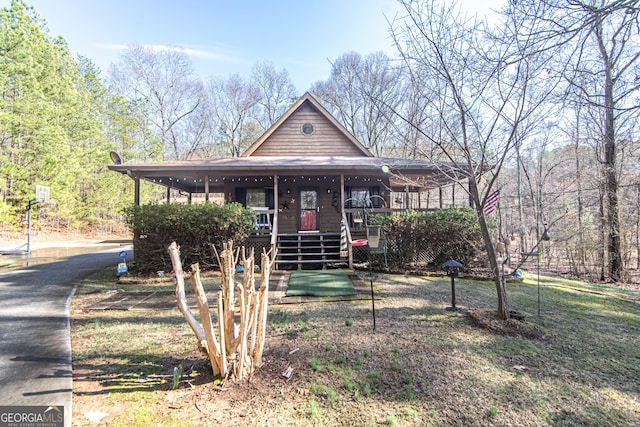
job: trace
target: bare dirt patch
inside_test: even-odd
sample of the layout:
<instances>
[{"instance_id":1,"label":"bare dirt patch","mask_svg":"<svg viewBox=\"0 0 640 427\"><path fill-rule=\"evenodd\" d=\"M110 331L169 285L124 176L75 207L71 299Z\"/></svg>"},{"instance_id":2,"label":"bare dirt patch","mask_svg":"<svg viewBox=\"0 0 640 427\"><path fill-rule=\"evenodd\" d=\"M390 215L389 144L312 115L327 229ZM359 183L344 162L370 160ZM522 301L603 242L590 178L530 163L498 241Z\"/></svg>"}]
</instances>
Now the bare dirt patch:
<instances>
[{"instance_id":1,"label":"bare dirt patch","mask_svg":"<svg viewBox=\"0 0 640 427\"><path fill-rule=\"evenodd\" d=\"M534 323L528 323L523 319L512 318L505 320L501 320L498 316L496 310L484 309L469 309L465 311L466 315L474 325L478 326L494 333L515 336L521 336L534 339L541 339L545 337L543 333Z\"/></svg>"}]
</instances>

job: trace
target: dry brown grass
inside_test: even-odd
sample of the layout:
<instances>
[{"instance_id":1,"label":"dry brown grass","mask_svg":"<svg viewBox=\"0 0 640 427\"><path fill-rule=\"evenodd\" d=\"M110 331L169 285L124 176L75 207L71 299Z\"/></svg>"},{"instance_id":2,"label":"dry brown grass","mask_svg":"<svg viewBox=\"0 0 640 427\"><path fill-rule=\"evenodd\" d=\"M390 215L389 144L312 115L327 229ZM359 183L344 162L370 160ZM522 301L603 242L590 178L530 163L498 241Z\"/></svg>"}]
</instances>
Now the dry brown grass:
<instances>
[{"instance_id":1,"label":"dry brown grass","mask_svg":"<svg viewBox=\"0 0 640 427\"><path fill-rule=\"evenodd\" d=\"M445 311L451 297L447 279L383 274L376 282L376 328L373 332L371 300L271 306L264 364L248 382L215 384L205 357L196 353L194 337L176 309L157 311L92 311L87 309L104 294L79 292L72 305L72 340L74 359L74 425L97 425L84 417L93 410L107 414L99 425L223 425L227 426L268 425L636 425L640 424L639 349L640 314L637 292L553 282L543 284L543 317L536 318L536 283L509 284L511 305L527 316L525 323L500 322L490 316L495 297L492 283L467 280L457 281L458 306L479 307L464 314ZM172 390L173 368L182 363L186 370L177 390ZM102 279L82 285L88 290L111 284ZM170 291L170 282L145 285ZM294 374L289 381L281 373L292 366Z\"/></svg>"}]
</instances>

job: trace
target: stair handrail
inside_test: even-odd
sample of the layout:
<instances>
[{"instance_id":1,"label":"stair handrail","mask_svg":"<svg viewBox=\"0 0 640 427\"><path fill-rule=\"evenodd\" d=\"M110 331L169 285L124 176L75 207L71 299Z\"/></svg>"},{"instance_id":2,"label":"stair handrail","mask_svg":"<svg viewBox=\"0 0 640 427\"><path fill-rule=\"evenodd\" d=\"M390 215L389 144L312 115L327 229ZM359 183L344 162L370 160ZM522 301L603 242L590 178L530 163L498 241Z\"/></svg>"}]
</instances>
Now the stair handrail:
<instances>
[{"instance_id":1,"label":"stair handrail","mask_svg":"<svg viewBox=\"0 0 640 427\"><path fill-rule=\"evenodd\" d=\"M275 256L276 252L277 245L278 229L278 211L277 206L274 210L272 229L272 231L270 243L272 256Z\"/></svg>"},{"instance_id":2,"label":"stair handrail","mask_svg":"<svg viewBox=\"0 0 640 427\"><path fill-rule=\"evenodd\" d=\"M348 260L348 264L349 268L353 268L353 264L352 239L349 223L347 219L346 213L344 209L342 211L342 221L345 225L346 229L347 240Z\"/></svg>"}]
</instances>

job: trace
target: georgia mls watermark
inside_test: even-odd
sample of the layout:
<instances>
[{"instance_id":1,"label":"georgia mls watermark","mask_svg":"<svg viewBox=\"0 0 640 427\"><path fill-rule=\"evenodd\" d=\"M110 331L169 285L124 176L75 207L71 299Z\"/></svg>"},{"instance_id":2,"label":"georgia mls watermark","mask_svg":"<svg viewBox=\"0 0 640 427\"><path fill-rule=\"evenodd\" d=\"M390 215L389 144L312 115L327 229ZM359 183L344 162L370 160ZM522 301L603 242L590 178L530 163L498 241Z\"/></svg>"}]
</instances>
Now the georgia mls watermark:
<instances>
[{"instance_id":1,"label":"georgia mls watermark","mask_svg":"<svg viewBox=\"0 0 640 427\"><path fill-rule=\"evenodd\" d=\"M64 427L64 406L0 406L0 427Z\"/></svg>"}]
</instances>

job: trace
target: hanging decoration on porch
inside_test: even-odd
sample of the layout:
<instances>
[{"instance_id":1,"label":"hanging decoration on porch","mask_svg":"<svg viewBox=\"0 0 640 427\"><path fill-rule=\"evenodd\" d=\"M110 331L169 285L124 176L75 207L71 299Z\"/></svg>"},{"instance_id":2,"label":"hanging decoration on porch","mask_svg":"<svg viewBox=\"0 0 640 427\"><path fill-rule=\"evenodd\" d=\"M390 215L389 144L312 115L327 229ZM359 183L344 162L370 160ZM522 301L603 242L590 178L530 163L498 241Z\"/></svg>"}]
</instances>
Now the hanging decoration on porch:
<instances>
[{"instance_id":1,"label":"hanging decoration on porch","mask_svg":"<svg viewBox=\"0 0 640 427\"><path fill-rule=\"evenodd\" d=\"M353 222L356 224L362 224L364 220L364 217L363 212L362 212L358 210L358 211L353 212Z\"/></svg>"},{"instance_id":2,"label":"hanging decoration on porch","mask_svg":"<svg viewBox=\"0 0 640 427\"><path fill-rule=\"evenodd\" d=\"M340 202L339 201L340 197L340 193L336 192L333 192L332 199L332 205L336 210L336 212L341 212Z\"/></svg>"},{"instance_id":3,"label":"hanging decoration on porch","mask_svg":"<svg viewBox=\"0 0 640 427\"><path fill-rule=\"evenodd\" d=\"M282 202L280 204L280 211L287 209L285 210L287 210L290 208L291 204L293 201L293 199L290 199L284 198Z\"/></svg>"}]
</instances>

